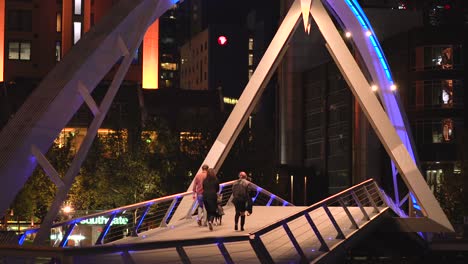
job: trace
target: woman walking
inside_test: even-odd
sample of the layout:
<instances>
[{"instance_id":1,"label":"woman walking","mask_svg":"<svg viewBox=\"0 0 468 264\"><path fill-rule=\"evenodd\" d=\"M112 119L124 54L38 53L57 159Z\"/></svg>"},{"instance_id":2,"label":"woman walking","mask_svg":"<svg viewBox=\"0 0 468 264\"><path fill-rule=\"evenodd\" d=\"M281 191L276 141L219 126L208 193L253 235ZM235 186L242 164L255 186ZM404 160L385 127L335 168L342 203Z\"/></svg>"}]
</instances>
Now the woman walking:
<instances>
[{"instance_id":1,"label":"woman walking","mask_svg":"<svg viewBox=\"0 0 468 264\"><path fill-rule=\"evenodd\" d=\"M213 230L213 222L216 215L217 205L217 194L219 191L219 181L213 168L209 168L207 172L207 176L203 182L203 200L207 213L208 226L211 231Z\"/></svg>"}]
</instances>

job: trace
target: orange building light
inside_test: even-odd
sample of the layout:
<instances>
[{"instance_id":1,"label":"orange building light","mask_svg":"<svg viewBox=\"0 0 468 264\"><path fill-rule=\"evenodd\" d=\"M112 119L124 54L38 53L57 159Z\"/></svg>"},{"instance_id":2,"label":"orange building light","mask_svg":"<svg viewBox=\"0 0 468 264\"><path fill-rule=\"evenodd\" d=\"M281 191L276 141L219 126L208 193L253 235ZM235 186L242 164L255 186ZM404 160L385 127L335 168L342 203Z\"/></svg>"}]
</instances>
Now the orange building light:
<instances>
[{"instance_id":1,"label":"orange building light","mask_svg":"<svg viewBox=\"0 0 468 264\"><path fill-rule=\"evenodd\" d=\"M147 89L158 89L159 61L159 18L149 27L144 37L143 42L143 49L142 82L142 88Z\"/></svg>"},{"instance_id":2,"label":"orange building light","mask_svg":"<svg viewBox=\"0 0 468 264\"><path fill-rule=\"evenodd\" d=\"M5 0L0 0L0 82L4 82L4 67L5 41Z\"/></svg>"}]
</instances>

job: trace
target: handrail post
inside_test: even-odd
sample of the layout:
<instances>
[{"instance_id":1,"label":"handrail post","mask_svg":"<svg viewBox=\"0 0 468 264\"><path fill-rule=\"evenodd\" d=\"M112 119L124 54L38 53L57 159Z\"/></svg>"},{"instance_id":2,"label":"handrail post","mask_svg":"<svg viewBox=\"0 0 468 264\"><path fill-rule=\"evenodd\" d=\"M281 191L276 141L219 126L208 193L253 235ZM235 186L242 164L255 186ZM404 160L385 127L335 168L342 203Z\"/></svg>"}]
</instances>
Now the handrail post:
<instances>
[{"instance_id":1,"label":"handrail post","mask_svg":"<svg viewBox=\"0 0 468 264\"><path fill-rule=\"evenodd\" d=\"M260 189L259 191L257 187L255 198L254 196L253 201L254 202L255 202L261 191Z\"/></svg>"},{"instance_id":2,"label":"handrail post","mask_svg":"<svg viewBox=\"0 0 468 264\"><path fill-rule=\"evenodd\" d=\"M218 242L217 245L220 251L224 258L225 262L225 263L229 264L233 264L234 262L231 257L223 242Z\"/></svg>"},{"instance_id":3,"label":"handrail post","mask_svg":"<svg viewBox=\"0 0 468 264\"><path fill-rule=\"evenodd\" d=\"M106 225L103 229L103 230L97 240L95 244L96 245L102 245L103 243L103 241L109 230L112 223L114 219L117 214L117 212L113 214L112 214L106 223Z\"/></svg>"},{"instance_id":4,"label":"handrail post","mask_svg":"<svg viewBox=\"0 0 468 264\"><path fill-rule=\"evenodd\" d=\"M182 263L186 264L190 264L191 263L189 258L184 249L182 246L177 246L176 249L177 252L182 262Z\"/></svg>"},{"instance_id":5,"label":"handrail post","mask_svg":"<svg viewBox=\"0 0 468 264\"><path fill-rule=\"evenodd\" d=\"M333 225L337 231L337 234L336 239L344 239L345 237L342 231L328 207L326 204L323 204L322 206L329 218Z\"/></svg>"},{"instance_id":6,"label":"handrail post","mask_svg":"<svg viewBox=\"0 0 468 264\"><path fill-rule=\"evenodd\" d=\"M59 247L64 247L68 241L69 236L70 236L74 229L76 225L76 223L74 222L69 225L67 230L60 243L59 242Z\"/></svg>"},{"instance_id":7,"label":"handrail post","mask_svg":"<svg viewBox=\"0 0 468 264\"><path fill-rule=\"evenodd\" d=\"M370 220L370 217L369 216L365 210L365 209L362 205L354 191L351 191L351 194L356 203L360 209L363 215L363 220L368 221Z\"/></svg>"},{"instance_id":8,"label":"handrail post","mask_svg":"<svg viewBox=\"0 0 468 264\"><path fill-rule=\"evenodd\" d=\"M284 224L283 222L283 227L288 236L296 250L300 256L301 258L301 262L303 263L307 263L307 258L299 244L297 240L294 236L290 228L286 222Z\"/></svg>"},{"instance_id":9,"label":"handrail post","mask_svg":"<svg viewBox=\"0 0 468 264\"><path fill-rule=\"evenodd\" d=\"M167 220L170 215L170 214L173 210L179 199L179 197L175 197L172 202L165 214L162 220L161 219L160 227L167 227Z\"/></svg>"},{"instance_id":10,"label":"handrail post","mask_svg":"<svg viewBox=\"0 0 468 264\"><path fill-rule=\"evenodd\" d=\"M131 236L136 237L138 237L138 230L142 223L143 223L144 219L146 216L149 210L152 205L153 204L148 204L145 209L145 210L138 221L138 223L134 227L132 231Z\"/></svg>"},{"instance_id":11,"label":"handrail post","mask_svg":"<svg viewBox=\"0 0 468 264\"><path fill-rule=\"evenodd\" d=\"M251 234L249 240L249 241L257 256L259 261L263 264L267 264L274 263L274 262L271 256L266 248L264 244L261 240L260 237L255 234Z\"/></svg>"},{"instance_id":12,"label":"handrail post","mask_svg":"<svg viewBox=\"0 0 468 264\"><path fill-rule=\"evenodd\" d=\"M276 197L275 195L270 195L270 198L266 205L268 208L270 206L272 202Z\"/></svg>"},{"instance_id":13,"label":"handrail post","mask_svg":"<svg viewBox=\"0 0 468 264\"><path fill-rule=\"evenodd\" d=\"M126 250L127 251L124 251L120 254L124 263L125 264L135 264L135 262L132 257L130 253Z\"/></svg>"},{"instance_id":14,"label":"handrail post","mask_svg":"<svg viewBox=\"0 0 468 264\"><path fill-rule=\"evenodd\" d=\"M338 200L343 209L347 215L351 222L351 226L350 229L358 229L359 227L356 222L349 210L343 201L342 198L339 198Z\"/></svg>"},{"instance_id":15,"label":"handrail post","mask_svg":"<svg viewBox=\"0 0 468 264\"><path fill-rule=\"evenodd\" d=\"M191 219L193 214L194 214L195 209L196 211L196 206L198 206L198 200L196 196L186 215L185 219Z\"/></svg>"},{"instance_id":16,"label":"handrail post","mask_svg":"<svg viewBox=\"0 0 468 264\"><path fill-rule=\"evenodd\" d=\"M315 224L312 219L308 212L306 212L305 215L306 218L320 243L321 243L321 248L320 246L319 251L328 252L329 250L329 248L322 236L320 232Z\"/></svg>"},{"instance_id":17,"label":"handrail post","mask_svg":"<svg viewBox=\"0 0 468 264\"><path fill-rule=\"evenodd\" d=\"M378 185L375 181L373 181L373 185L374 185L378 193L380 198L384 204L388 207L387 201L384 197ZM409 197L409 192L408 195ZM402 205L397 205L400 206Z\"/></svg>"},{"instance_id":18,"label":"handrail post","mask_svg":"<svg viewBox=\"0 0 468 264\"><path fill-rule=\"evenodd\" d=\"M363 186L364 191L369 200L371 204L374 208L373 213L378 213L380 212L376 204L366 187L367 186Z\"/></svg>"}]
</instances>

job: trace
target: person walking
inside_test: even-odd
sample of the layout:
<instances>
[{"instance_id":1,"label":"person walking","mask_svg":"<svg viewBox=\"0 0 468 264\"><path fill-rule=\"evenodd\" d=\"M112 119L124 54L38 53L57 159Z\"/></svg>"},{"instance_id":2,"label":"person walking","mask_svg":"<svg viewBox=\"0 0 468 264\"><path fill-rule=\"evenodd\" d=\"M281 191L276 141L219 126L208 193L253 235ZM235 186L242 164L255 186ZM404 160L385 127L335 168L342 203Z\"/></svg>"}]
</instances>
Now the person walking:
<instances>
[{"instance_id":1,"label":"person walking","mask_svg":"<svg viewBox=\"0 0 468 264\"><path fill-rule=\"evenodd\" d=\"M208 224L210 231L213 231L213 222L216 215L217 207L217 201L219 189L219 181L213 168L209 168L207 172L207 177L203 182L203 186L204 192L203 199L207 214L207 218Z\"/></svg>"},{"instance_id":2,"label":"person walking","mask_svg":"<svg viewBox=\"0 0 468 264\"><path fill-rule=\"evenodd\" d=\"M239 219L240 217L240 230L244 232L245 219L246 211L252 212L251 205L252 201L249 194L250 184L251 183L246 180L248 175L244 172L242 170L239 174L239 180L233 184L232 190L233 200L236 212L235 215L235 226L234 228L237 232L238 228Z\"/></svg>"},{"instance_id":3,"label":"person walking","mask_svg":"<svg viewBox=\"0 0 468 264\"><path fill-rule=\"evenodd\" d=\"M202 171L200 172L195 176L193 188L193 199L197 199L198 204L197 213L197 222L199 226L201 226L203 220L203 224L206 225L206 220L207 216L206 211L204 207L203 196L204 191L203 184L204 181L207 176L207 171L209 167L209 166L205 164L203 165L202 166Z\"/></svg>"}]
</instances>

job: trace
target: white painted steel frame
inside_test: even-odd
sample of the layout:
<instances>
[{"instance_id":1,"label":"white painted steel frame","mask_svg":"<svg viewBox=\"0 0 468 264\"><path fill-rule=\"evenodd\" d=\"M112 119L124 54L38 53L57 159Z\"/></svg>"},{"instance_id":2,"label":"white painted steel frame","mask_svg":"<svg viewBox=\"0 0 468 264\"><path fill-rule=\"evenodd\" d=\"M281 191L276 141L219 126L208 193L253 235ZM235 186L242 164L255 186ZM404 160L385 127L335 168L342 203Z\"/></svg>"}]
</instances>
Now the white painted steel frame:
<instances>
[{"instance_id":1,"label":"white painted steel frame","mask_svg":"<svg viewBox=\"0 0 468 264\"><path fill-rule=\"evenodd\" d=\"M290 38L300 22L299 18L301 14L301 4L296 0L291 7L266 51L235 106L212 147L208 153L203 163L208 165L218 171L232 146L260 98L264 89L278 65L285 52ZM193 201L185 197L179 206L173 217L174 221L187 216L193 206ZM193 187L193 181L188 189L190 191Z\"/></svg>"},{"instance_id":2,"label":"white painted steel frame","mask_svg":"<svg viewBox=\"0 0 468 264\"><path fill-rule=\"evenodd\" d=\"M387 114L371 89L371 85L366 79L360 68L320 0L295 0L291 7L236 105L203 163L213 167L217 170L221 165L235 140L259 99L265 86L278 63L291 35L296 28L302 15L306 32L310 29L309 20L309 12L315 21L327 43L327 47L376 133L401 174L402 178L421 206L424 217L413 219L408 219L407 225L414 231L453 232L454 230L417 167L415 162L391 122ZM185 216L194 203L185 197L173 219L179 219ZM384 86L389 84L378 78L380 73L375 69L370 71L379 83ZM401 119L399 130L406 132L404 123ZM377 68L368 61L367 68ZM366 54L365 58L372 60L372 54ZM370 52L366 49L359 50L363 53ZM393 101L385 105L392 107ZM341 12L336 14L341 17ZM345 5L339 7L345 9ZM363 35L367 32L359 32ZM335 10L340 12L341 8ZM397 116L393 119L401 118Z\"/></svg>"},{"instance_id":3,"label":"white painted steel frame","mask_svg":"<svg viewBox=\"0 0 468 264\"><path fill-rule=\"evenodd\" d=\"M385 148L400 172L402 178L417 200L421 207L423 213L426 217L419 218L408 222L413 230L418 231L447 231L451 232L455 231L424 179L410 154L398 134L380 103L370 88L371 86L360 69L354 58L323 5L319 0L312 3L311 13L327 43L327 47L342 73L368 119Z\"/></svg>"},{"instance_id":4,"label":"white painted steel frame","mask_svg":"<svg viewBox=\"0 0 468 264\"><path fill-rule=\"evenodd\" d=\"M63 178L63 186L57 191L56 198L46 218L42 224L46 230L58 211L85 157L98 128L102 122L130 64L131 56L139 45L148 26L174 4L179 1L173 0L121 0L108 16L82 38L60 63L46 77L27 100L15 116L0 133L0 174L2 181L0 188L0 214L3 215L36 166L39 158L46 152L60 132L83 102L87 103L95 116L85 139L69 170ZM220 167L236 138L259 99L262 92L285 52L289 38L298 25L301 14L308 20L304 23L306 30L310 30L309 11L320 26L331 50L354 92L390 155L394 160L408 186L414 193L429 219L446 230L453 230L400 139L374 95L370 91L369 86L348 50L342 50L344 43L319 0L314 2L310 11L311 0L296 0L293 4L244 91L204 162L217 169ZM104 100L99 108L89 95L109 70L123 55L123 60ZM36 239L39 243L47 237L45 231L40 231ZM183 217L188 212L180 210L184 206L179 206L178 214ZM189 209L192 202L184 198L183 203ZM53 170L48 167L47 162L41 162L54 176ZM55 176L50 177L60 185ZM325 30L322 25L327 25Z\"/></svg>"},{"instance_id":5,"label":"white painted steel frame","mask_svg":"<svg viewBox=\"0 0 468 264\"><path fill-rule=\"evenodd\" d=\"M133 56L140 45L147 29L156 19L172 6L173 1L147 1L143 4L145 8L133 21L131 31L135 34L134 38L130 39L125 43L120 33L117 35L116 42L117 47L123 57L122 61L98 110L94 101L89 94L88 88L80 81L78 83L78 89L81 95L95 116L81 145L68 170L63 179L65 184L64 188L58 188L55 198L46 216L41 223L41 227L34 241L37 244L41 244L46 240L53 221L60 210L62 204L65 200L69 191L80 168L104 119L121 84L133 60Z\"/></svg>"},{"instance_id":6,"label":"white painted steel frame","mask_svg":"<svg viewBox=\"0 0 468 264\"><path fill-rule=\"evenodd\" d=\"M48 228L55 217L70 188L79 169L121 83L127 71L132 59L131 55L139 46L148 27L167 10L179 0L122 0L114 6L109 15L104 18L83 37L44 79L0 133L0 175L2 182L0 186L0 216L4 215L16 195L29 177L39 161L51 178L59 187L57 191L55 200L42 223L43 229L39 232L35 242L39 243L47 238ZM50 147L61 131L83 103L87 104L95 116L88 130L88 134L84 140L67 173L60 179L43 155ZM90 95L96 86L121 57L124 57L104 99L99 109Z\"/></svg>"}]
</instances>

